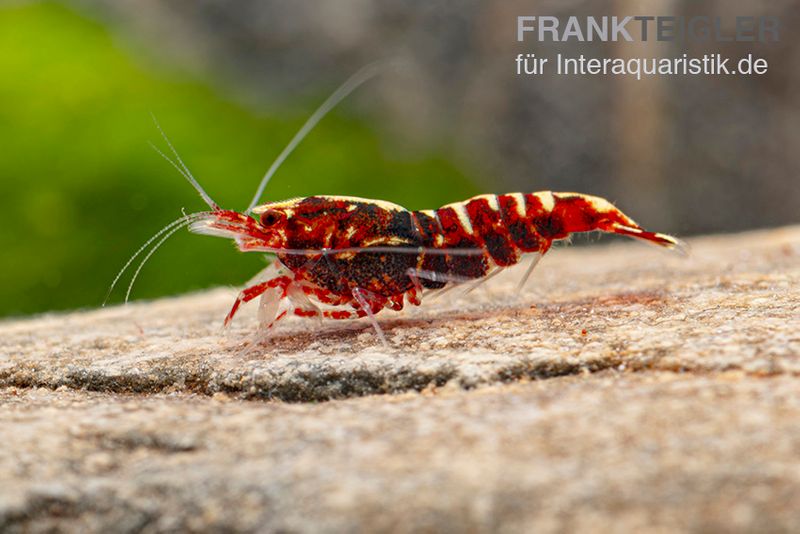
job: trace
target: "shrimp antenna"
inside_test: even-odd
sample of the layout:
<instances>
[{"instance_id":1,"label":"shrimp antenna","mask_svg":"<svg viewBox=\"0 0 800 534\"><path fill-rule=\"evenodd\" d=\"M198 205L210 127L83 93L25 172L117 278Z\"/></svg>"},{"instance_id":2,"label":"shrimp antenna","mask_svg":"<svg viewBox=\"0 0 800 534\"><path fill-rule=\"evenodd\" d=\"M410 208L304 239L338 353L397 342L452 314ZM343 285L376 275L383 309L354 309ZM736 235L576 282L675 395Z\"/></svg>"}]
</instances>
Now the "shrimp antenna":
<instances>
[{"instance_id":1,"label":"shrimp antenna","mask_svg":"<svg viewBox=\"0 0 800 534\"><path fill-rule=\"evenodd\" d=\"M138 256L150 246L153 242L164 234L170 231L181 227L207 214L204 212L192 213L194 214L185 215L171 222L147 240L127 261L117 274L108 290L101 307L105 306L112 292L123 275Z\"/></svg>"},{"instance_id":2,"label":"shrimp antenna","mask_svg":"<svg viewBox=\"0 0 800 534\"><path fill-rule=\"evenodd\" d=\"M143 267L157 250L173 235L178 231L187 226L192 222L192 215L184 217L176 224L169 229L165 228L158 234L164 234L147 253L137 267L129 283L125 296L124 303L127 304L129 300L134 285ZM152 238L155 239L157 235Z\"/></svg>"},{"instance_id":3,"label":"shrimp antenna","mask_svg":"<svg viewBox=\"0 0 800 534\"><path fill-rule=\"evenodd\" d=\"M213 211L219 211L220 209L218 205L205 191L191 173L183 161L165 133L153 113L150 114L156 127L172 153L175 157L180 165L179 166L151 143L151 145L157 152L174 166L187 180L196 190Z\"/></svg>"},{"instance_id":4,"label":"shrimp antenna","mask_svg":"<svg viewBox=\"0 0 800 534\"><path fill-rule=\"evenodd\" d=\"M258 203L268 182L285 160L305 137L329 111L361 85L373 77L379 72L382 62L374 62L363 67L349 78L320 105L302 126L269 168L261 181L253 199L244 213L249 214Z\"/></svg>"}]
</instances>

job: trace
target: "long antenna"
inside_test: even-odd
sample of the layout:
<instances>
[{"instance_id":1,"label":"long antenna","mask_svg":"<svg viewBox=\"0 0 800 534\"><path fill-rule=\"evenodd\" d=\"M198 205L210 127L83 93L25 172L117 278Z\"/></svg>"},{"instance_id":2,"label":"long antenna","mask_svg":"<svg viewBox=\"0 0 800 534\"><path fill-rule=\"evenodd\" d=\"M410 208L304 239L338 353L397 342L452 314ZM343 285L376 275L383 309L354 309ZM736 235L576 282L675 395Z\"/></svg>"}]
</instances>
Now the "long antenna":
<instances>
[{"instance_id":1,"label":"long antenna","mask_svg":"<svg viewBox=\"0 0 800 534\"><path fill-rule=\"evenodd\" d=\"M220 207L205 191L191 173L183 161L165 133L153 113L151 113L152 120L163 138L180 165L180 167L151 143L151 145L157 152L174 166L187 180L196 190L213 211L219 211Z\"/></svg>"},{"instance_id":2,"label":"long antenna","mask_svg":"<svg viewBox=\"0 0 800 534\"><path fill-rule=\"evenodd\" d=\"M378 73L383 62L374 62L362 68L349 78L333 93L325 100L307 120L272 164L261 181L252 201L244 213L249 214L258 203L266 186L279 167L304 138L328 112L361 85L373 77Z\"/></svg>"}]
</instances>

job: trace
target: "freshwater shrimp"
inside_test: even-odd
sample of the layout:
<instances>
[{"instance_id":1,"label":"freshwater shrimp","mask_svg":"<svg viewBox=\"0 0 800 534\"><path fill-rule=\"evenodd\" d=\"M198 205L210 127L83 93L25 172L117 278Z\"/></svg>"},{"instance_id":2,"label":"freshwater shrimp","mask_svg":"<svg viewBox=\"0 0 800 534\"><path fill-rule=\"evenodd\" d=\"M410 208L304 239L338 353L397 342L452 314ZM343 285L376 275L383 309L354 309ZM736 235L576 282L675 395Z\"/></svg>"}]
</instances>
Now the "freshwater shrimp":
<instances>
[{"instance_id":1,"label":"freshwater shrimp","mask_svg":"<svg viewBox=\"0 0 800 534\"><path fill-rule=\"evenodd\" d=\"M196 181L162 132L178 163L163 155L191 183L211 209L179 218L155 235L131 258L112 284L112 290L125 268L156 239L160 238L134 273L134 279L152 253L175 232L186 226L194 233L232 238L241 251L261 251L276 256L268 277L241 290L223 323L227 327L242 304L260 297L259 318L266 329L289 315L336 319L369 318L381 342L387 343L375 315L385 308L400 311L406 303L420 306L424 293L469 281L485 279L519 262L524 255L536 255L520 284L524 284L536 263L557 240L566 239L573 233L599 231L628 236L667 248L683 250L683 242L669 235L647 231L603 198L579 193L549 191L478 196L431 210L412 211L391 202L354 197L321 195L258 204L265 186L284 159L323 116L344 97L375 73L367 68L354 75L313 113L266 173L249 207L242 212L220 208Z\"/></svg>"}]
</instances>

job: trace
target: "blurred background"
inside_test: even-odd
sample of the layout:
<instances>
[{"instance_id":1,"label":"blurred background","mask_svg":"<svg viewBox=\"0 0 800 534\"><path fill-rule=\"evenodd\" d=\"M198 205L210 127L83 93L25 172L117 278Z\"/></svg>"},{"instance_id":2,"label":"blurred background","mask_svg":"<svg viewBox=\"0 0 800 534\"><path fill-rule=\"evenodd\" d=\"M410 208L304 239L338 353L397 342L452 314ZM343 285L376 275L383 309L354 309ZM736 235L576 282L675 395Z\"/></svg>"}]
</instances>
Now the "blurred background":
<instances>
[{"instance_id":1,"label":"blurred background","mask_svg":"<svg viewBox=\"0 0 800 534\"><path fill-rule=\"evenodd\" d=\"M5 219L0 228L0 317L100 305L117 270L148 237L185 211L203 210L204 204L183 178L147 144L164 146L149 114L155 115L198 180L223 207L244 209L266 169L315 107L352 73L375 59L391 59L391 65L329 115L286 162L265 191L264 201L316 194L343 194L391 200L412 209L429 208L484 192L571 190L605 196L646 227L683 236L781 225L800 222L800 40L794 32L800 19L799 0L604 0L594 1L298 0L75 0L58 2L0 2L0 207ZM782 20L780 43L516 43L517 15L701 15L717 16L777 16ZM734 58L752 53L769 61L769 72L762 76L621 77L515 76L514 56L522 51L553 58L558 53L596 57L667 57L715 52ZM132 298L149 298L223 284L240 285L264 265L263 257L237 253L230 242L180 232L145 266ZM124 285L112 295L111 303L123 299Z\"/></svg>"}]
</instances>

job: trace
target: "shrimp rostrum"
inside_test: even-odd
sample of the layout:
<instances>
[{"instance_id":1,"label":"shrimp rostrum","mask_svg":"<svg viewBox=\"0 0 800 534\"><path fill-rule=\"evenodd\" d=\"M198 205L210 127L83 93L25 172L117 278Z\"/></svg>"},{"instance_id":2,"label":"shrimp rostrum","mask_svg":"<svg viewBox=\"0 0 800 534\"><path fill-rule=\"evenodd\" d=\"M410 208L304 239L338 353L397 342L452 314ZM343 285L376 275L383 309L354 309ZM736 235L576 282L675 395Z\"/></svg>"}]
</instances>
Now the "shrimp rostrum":
<instances>
[{"instance_id":1,"label":"shrimp rostrum","mask_svg":"<svg viewBox=\"0 0 800 534\"><path fill-rule=\"evenodd\" d=\"M241 251L259 251L273 254L276 258L269 275L242 290L224 321L229 324L242 303L261 297L260 319L267 328L288 315L337 319L368 317L382 341L386 342L374 315L386 308L401 310L406 303L420 305L424 293L475 280L481 280L518 263L525 254L537 255L522 280L523 284L537 260L549 250L553 242L579 232L601 231L624 235L669 248L683 249L683 244L674 237L645 230L604 198L576 193L539 192L479 196L432 210L411 211L386 201L340 196L314 196L258 205L264 188L276 170L302 139L329 110L362 83L374 75L374 66L368 66L349 79L312 114L265 174L249 207L242 212L220 208L198 183L162 131L162 135L176 160L160 153L191 183L211 209L181 217L152 237L131 257L112 283L110 292L133 261L147 250L129 285L126 300L143 265L166 239L185 226L195 233L232 238Z\"/></svg>"}]
</instances>

